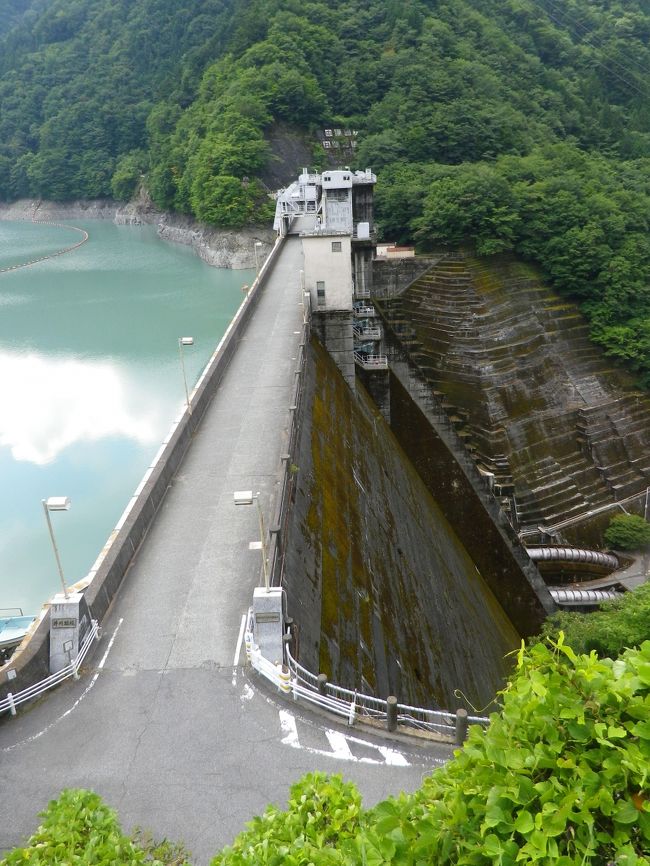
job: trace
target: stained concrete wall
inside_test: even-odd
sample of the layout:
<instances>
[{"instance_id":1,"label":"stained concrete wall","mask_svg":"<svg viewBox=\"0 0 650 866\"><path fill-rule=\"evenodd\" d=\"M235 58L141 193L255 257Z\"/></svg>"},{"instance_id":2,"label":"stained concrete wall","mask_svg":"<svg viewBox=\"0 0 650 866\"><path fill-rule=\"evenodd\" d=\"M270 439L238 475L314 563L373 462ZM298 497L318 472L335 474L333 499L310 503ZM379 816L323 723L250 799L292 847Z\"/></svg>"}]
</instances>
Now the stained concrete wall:
<instances>
[{"instance_id":1,"label":"stained concrete wall","mask_svg":"<svg viewBox=\"0 0 650 866\"><path fill-rule=\"evenodd\" d=\"M421 705L456 707L455 689L461 689L476 706L486 704L502 684L510 665L503 656L519 644L519 636L452 528L362 387L355 398L324 349L314 338L308 354L304 382L304 413L293 462L298 466L294 505L289 519L284 580L289 613L298 625L298 650L301 662L314 671L323 671L335 682L384 697L390 694Z\"/></svg>"}]
</instances>

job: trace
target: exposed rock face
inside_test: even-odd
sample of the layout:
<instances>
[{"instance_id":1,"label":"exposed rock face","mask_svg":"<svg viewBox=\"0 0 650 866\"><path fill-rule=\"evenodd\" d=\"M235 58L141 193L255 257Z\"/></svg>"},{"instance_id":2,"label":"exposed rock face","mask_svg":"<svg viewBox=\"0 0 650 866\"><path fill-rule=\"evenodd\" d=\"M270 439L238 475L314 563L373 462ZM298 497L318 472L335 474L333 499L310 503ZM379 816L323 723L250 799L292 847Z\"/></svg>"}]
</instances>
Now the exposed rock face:
<instances>
[{"instance_id":1,"label":"exposed rock face","mask_svg":"<svg viewBox=\"0 0 650 866\"><path fill-rule=\"evenodd\" d=\"M588 326L575 305L564 300L545 287L534 270L506 256L486 260L465 257L440 261L396 299L382 303L383 313L394 336L430 382L479 464L494 473L497 486L507 496L514 492L517 520L523 529L535 530L539 524L551 527L627 497L644 494L650 479L650 397L635 388L629 376L610 365L602 352L588 340ZM587 543L597 542L586 521L565 535Z\"/></svg>"},{"instance_id":2,"label":"exposed rock face","mask_svg":"<svg viewBox=\"0 0 650 866\"><path fill-rule=\"evenodd\" d=\"M212 266L231 269L253 268L257 263L261 265L274 243L275 235L271 229L265 227L236 230L220 229L200 224L188 217L159 212L145 194L140 193L134 201L125 205L110 200L78 201L62 203L23 199L9 204L0 203L0 220L28 220L47 221L92 220L99 219L110 220L120 225L136 225L147 224L156 225L160 237L167 241L191 246L202 259Z\"/></svg>"},{"instance_id":3,"label":"exposed rock face","mask_svg":"<svg viewBox=\"0 0 650 866\"><path fill-rule=\"evenodd\" d=\"M26 220L49 221L79 219L104 219L113 220L119 207L116 202L109 200L80 200L69 202L50 202L33 199L22 199L8 204L0 202L0 219L7 220Z\"/></svg>"},{"instance_id":4,"label":"exposed rock face","mask_svg":"<svg viewBox=\"0 0 650 866\"><path fill-rule=\"evenodd\" d=\"M255 267L255 243L261 243L262 247L257 247L258 261L260 265L270 250L275 239L275 233L269 228L248 228L237 230L216 229L200 225L189 219L173 215L164 215L158 225L158 233L162 239L191 246L204 261L216 267L237 269Z\"/></svg>"}]
</instances>

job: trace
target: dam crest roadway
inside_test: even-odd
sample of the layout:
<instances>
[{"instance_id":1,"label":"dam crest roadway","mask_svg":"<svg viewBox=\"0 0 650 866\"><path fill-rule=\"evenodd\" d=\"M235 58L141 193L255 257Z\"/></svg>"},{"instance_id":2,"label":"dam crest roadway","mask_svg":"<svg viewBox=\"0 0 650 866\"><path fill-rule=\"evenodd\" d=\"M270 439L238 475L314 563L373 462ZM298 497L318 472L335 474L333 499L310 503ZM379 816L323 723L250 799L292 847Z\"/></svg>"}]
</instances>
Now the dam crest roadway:
<instances>
[{"instance_id":1,"label":"dam crest roadway","mask_svg":"<svg viewBox=\"0 0 650 866\"><path fill-rule=\"evenodd\" d=\"M92 787L117 810L124 825L136 824L151 830L156 837L184 840L196 864L204 864L270 802L284 805L290 785L307 771L341 772L359 786L367 806L398 790L417 788L423 774L451 756L451 748L388 742L307 713L251 680L243 664L242 629L260 571L258 510L233 505L233 490L259 490L259 501L267 522L278 494L304 313L301 288L302 244L298 236L285 238L233 355L150 528L102 625L103 635L78 681L70 680L28 711L0 721L0 759L5 795L0 834L0 851L22 844L38 825L37 813L65 787Z\"/></svg>"}]
</instances>

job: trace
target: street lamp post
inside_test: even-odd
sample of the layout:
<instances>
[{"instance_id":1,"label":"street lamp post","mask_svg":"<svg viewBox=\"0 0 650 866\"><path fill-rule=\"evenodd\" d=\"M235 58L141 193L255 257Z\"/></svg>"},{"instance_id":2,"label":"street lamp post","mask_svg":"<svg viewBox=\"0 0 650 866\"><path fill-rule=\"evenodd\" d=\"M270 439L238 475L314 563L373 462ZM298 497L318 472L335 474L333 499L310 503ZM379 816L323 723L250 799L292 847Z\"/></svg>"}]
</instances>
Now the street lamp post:
<instances>
[{"instance_id":1,"label":"street lamp post","mask_svg":"<svg viewBox=\"0 0 650 866\"><path fill-rule=\"evenodd\" d=\"M256 274L259 275L259 265L258 248L263 246L262 242L256 241L254 244L255 260L256 270Z\"/></svg>"},{"instance_id":2,"label":"street lamp post","mask_svg":"<svg viewBox=\"0 0 650 866\"><path fill-rule=\"evenodd\" d=\"M65 598L68 599L69 595L65 580L62 566L50 516L50 511L67 511L70 507L70 499L67 497L50 497L47 499L43 499L42 503L51 540L62 586Z\"/></svg>"},{"instance_id":3,"label":"street lamp post","mask_svg":"<svg viewBox=\"0 0 650 866\"><path fill-rule=\"evenodd\" d=\"M179 354L186 398L186 405L189 413L191 416L192 412L189 396L184 360L184 353L183 346L191 346L195 343L193 337L179 337L178 340L179 350Z\"/></svg>"},{"instance_id":4,"label":"street lamp post","mask_svg":"<svg viewBox=\"0 0 650 866\"><path fill-rule=\"evenodd\" d=\"M268 550L265 526L263 514L260 503L260 492L253 494L252 491L234 491L234 501L236 505L250 505L254 500L257 507L263 567L264 586L267 593L270 588L269 573Z\"/></svg>"}]
</instances>

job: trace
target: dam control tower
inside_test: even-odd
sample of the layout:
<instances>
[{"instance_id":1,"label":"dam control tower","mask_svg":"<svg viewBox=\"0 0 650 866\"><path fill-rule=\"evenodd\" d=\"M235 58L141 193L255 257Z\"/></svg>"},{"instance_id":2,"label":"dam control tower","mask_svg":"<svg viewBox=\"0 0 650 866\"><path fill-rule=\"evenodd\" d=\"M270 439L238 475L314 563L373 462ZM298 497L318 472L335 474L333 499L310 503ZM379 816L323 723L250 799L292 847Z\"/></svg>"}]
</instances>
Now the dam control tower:
<instances>
[{"instance_id":1,"label":"dam control tower","mask_svg":"<svg viewBox=\"0 0 650 866\"><path fill-rule=\"evenodd\" d=\"M348 383L354 390L355 384L355 364L372 369L387 369L386 359L378 352L382 334L370 301L372 284L372 264L375 248L375 237L373 215L373 195L376 177L371 170L353 171L347 168L311 173L305 167L296 181L278 192L274 225L275 230L282 235L298 234L302 241L304 260L304 289L310 293L314 327Z\"/></svg>"}]
</instances>

